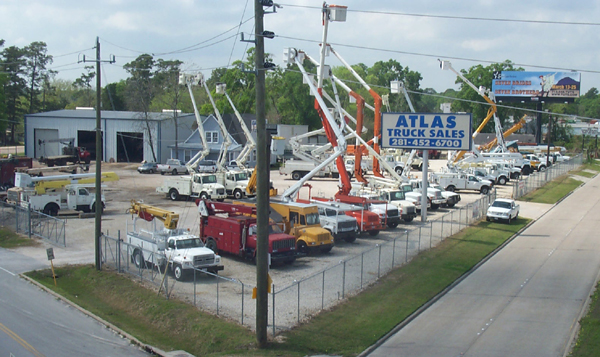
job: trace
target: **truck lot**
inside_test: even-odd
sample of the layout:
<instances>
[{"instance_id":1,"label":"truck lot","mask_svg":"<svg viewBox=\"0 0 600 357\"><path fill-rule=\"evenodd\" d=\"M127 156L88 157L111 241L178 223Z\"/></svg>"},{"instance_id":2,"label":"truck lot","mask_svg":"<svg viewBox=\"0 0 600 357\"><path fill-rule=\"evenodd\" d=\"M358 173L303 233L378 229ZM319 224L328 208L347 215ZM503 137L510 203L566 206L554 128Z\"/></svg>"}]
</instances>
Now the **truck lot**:
<instances>
[{"instance_id":1,"label":"truck lot","mask_svg":"<svg viewBox=\"0 0 600 357\"><path fill-rule=\"evenodd\" d=\"M115 171L121 180L108 183L105 193L107 205L102 221L102 232L114 238L120 233L124 238L127 221L131 221L131 215L126 213L133 199L179 213L180 219L179 227L189 229L192 233L199 234L199 216L195 203L191 200L172 201L162 194L156 192L156 187L160 186L169 176L141 174L136 171L139 164L107 163L103 165L102 171ZM297 259L292 265L275 266L271 270L272 279L280 286L286 286L295 280L304 278L358 254L379 244L397 237L407 230L418 228L421 223L420 214L415 220L409 223L402 222L396 229L387 228L375 237L363 233L353 242L338 241L330 253L311 255ZM65 217L67 221L66 227L66 248L55 247L56 255L55 264L71 264L94 263L94 218L77 218ZM223 260L224 269L220 275L238 280L246 284L255 285L255 269L253 263L234 257L224 255ZM332 197L338 189L338 180L329 178L315 178L309 182L312 186L311 194L315 196ZM464 191L460 193L462 199L454 208L443 208L428 212L428 220L433 220L442 215L465 206L481 197L479 193ZM271 170L271 179L275 187L281 192L296 182L288 176L280 175L277 170ZM513 180L505 186L497 186L498 197L511 197ZM44 249L25 248L23 253L42 259L46 256ZM430 160L431 170L437 170L446 164L446 160ZM308 188L303 188L300 192L300 198L308 198ZM414 171L413 175L419 179L422 173ZM95 166L91 165L92 172Z\"/></svg>"}]
</instances>

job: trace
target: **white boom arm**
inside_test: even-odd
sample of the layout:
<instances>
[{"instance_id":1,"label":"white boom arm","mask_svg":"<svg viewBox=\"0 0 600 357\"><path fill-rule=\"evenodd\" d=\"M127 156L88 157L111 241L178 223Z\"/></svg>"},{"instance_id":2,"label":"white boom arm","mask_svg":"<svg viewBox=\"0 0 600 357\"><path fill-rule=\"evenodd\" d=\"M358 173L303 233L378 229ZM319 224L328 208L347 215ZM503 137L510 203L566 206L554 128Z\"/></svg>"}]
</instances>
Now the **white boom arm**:
<instances>
[{"instance_id":1,"label":"white boom arm","mask_svg":"<svg viewBox=\"0 0 600 357\"><path fill-rule=\"evenodd\" d=\"M190 173L197 172L196 168L198 162L202 160L208 155L210 151L207 143L206 136L203 125L201 117L198 111L194 96L192 90L192 85L197 84L203 80L203 75L200 73L195 75L189 74L181 73L179 77L179 83L187 86L190 95L194 110L196 121L198 126L198 130L201 141L202 146L202 150L192 157L186 164L187 169Z\"/></svg>"},{"instance_id":2,"label":"white boom arm","mask_svg":"<svg viewBox=\"0 0 600 357\"><path fill-rule=\"evenodd\" d=\"M250 131L244 121L241 115L232 101L225 89L225 84L221 84L217 86L217 93L221 93L221 92L225 95L233 109L243 131L246 138L246 143L244 147L241 151L236 160L237 165L242 169L246 169L246 164L251 153L256 147L256 143Z\"/></svg>"},{"instance_id":3,"label":"white boom arm","mask_svg":"<svg viewBox=\"0 0 600 357\"><path fill-rule=\"evenodd\" d=\"M231 139L224 123L221 115L216 105L208 87L206 81L202 81L203 86L209 98L212 105L217 118L217 121L223 136L223 142L219 157L216 163L217 167L217 171L222 172L226 171L225 166L225 162L227 159L228 148L232 143Z\"/></svg>"}]
</instances>

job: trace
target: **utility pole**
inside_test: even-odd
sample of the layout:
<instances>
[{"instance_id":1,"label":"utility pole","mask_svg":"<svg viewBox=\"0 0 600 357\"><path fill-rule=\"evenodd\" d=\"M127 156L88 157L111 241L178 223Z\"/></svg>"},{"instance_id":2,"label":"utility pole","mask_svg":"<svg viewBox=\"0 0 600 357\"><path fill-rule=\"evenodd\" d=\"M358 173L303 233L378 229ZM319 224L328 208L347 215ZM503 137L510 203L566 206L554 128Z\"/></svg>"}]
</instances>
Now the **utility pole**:
<instances>
[{"instance_id":1,"label":"utility pole","mask_svg":"<svg viewBox=\"0 0 600 357\"><path fill-rule=\"evenodd\" d=\"M257 218L257 239L256 272L257 276L256 325L256 337L259 348L265 348L267 344L268 296L268 236L269 202L269 164L267 160L267 154L265 114L265 80L264 57L264 39L262 35L264 26L263 21L264 14L263 5L265 1L255 0L255 41L256 45L255 56L256 90L257 152L257 192L256 196Z\"/></svg>"},{"instance_id":2,"label":"utility pole","mask_svg":"<svg viewBox=\"0 0 600 357\"><path fill-rule=\"evenodd\" d=\"M100 246L101 226L101 217L103 209L102 203L101 180L101 164L103 156L102 147L101 111L101 62L115 63L115 59L113 55L110 60L102 61L100 55L100 46L99 37L96 38L96 60L86 60L85 56L83 56L83 62L96 62L96 144L95 142L96 152L95 201L95 266L97 270L101 270L101 253Z\"/></svg>"}]
</instances>

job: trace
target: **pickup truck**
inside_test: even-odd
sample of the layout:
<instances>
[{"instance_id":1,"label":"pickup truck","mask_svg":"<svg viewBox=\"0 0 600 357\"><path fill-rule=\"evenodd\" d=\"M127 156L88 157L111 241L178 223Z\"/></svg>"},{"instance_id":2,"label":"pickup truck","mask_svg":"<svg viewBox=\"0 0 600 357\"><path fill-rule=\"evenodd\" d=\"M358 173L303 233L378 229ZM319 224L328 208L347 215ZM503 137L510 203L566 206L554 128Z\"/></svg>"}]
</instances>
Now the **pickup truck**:
<instances>
[{"instance_id":1,"label":"pickup truck","mask_svg":"<svg viewBox=\"0 0 600 357\"><path fill-rule=\"evenodd\" d=\"M186 165L181 160L177 159L168 159L166 163L167 164L158 164L158 171L163 175L166 173L171 173L172 175L183 174L187 174L188 172Z\"/></svg>"},{"instance_id":2,"label":"pickup truck","mask_svg":"<svg viewBox=\"0 0 600 357\"><path fill-rule=\"evenodd\" d=\"M499 198L492 203L488 209L486 216L486 221L495 220L505 220L510 224L512 220L518 217L520 207L514 200L510 199L503 199Z\"/></svg>"}]
</instances>

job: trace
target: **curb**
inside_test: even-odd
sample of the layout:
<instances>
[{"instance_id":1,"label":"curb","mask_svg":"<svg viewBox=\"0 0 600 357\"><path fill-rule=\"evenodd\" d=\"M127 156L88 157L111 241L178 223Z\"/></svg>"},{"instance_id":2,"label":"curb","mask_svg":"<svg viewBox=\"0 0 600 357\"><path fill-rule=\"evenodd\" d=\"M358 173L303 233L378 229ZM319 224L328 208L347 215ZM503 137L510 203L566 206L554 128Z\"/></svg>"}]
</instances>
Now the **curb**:
<instances>
[{"instance_id":1,"label":"curb","mask_svg":"<svg viewBox=\"0 0 600 357\"><path fill-rule=\"evenodd\" d=\"M124 337L144 351L157 356L166 357L170 355L166 352L153 346L143 343L133 336L122 330L116 326L74 303L66 298L23 274L19 274L19 276L58 299L66 303L77 310L94 319L100 323Z\"/></svg>"}]
</instances>

